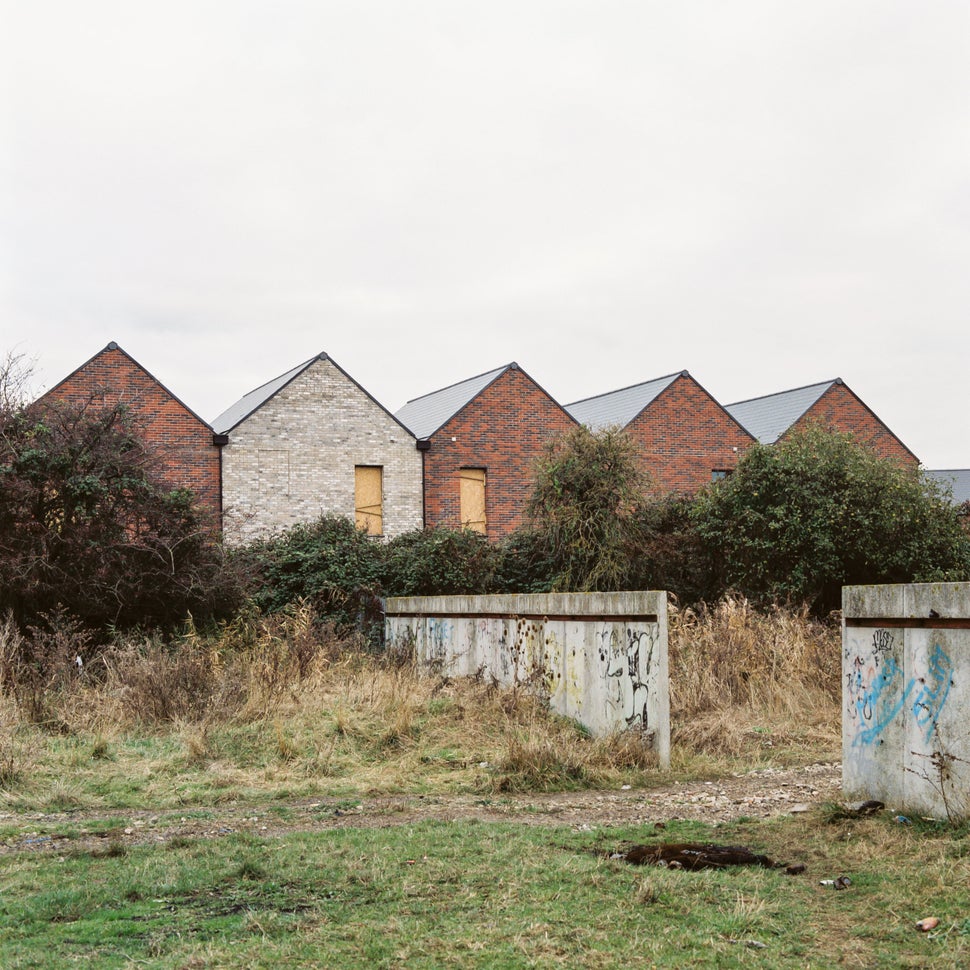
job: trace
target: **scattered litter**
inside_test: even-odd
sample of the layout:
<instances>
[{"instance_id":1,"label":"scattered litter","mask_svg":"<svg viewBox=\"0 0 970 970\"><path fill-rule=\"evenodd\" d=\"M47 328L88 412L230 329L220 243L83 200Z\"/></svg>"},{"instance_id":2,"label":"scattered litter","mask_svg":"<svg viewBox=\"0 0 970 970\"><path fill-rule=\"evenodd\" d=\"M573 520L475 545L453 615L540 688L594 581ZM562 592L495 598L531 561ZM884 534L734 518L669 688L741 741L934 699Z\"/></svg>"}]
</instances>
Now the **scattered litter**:
<instances>
[{"instance_id":1,"label":"scattered litter","mask_svg":"<svg viewBox=\"0 0 970 970\"><path fill-rule=\"evenodd\" d=\"M918 930L922 932L927 932L935 928L939 925L939 919L935 917L928 917L918 921L915 925Z\"/></svg>"},{"instance_id":2,"label":"scattered litter","mask_svg":"<svg viewBox=\"0 0 970 970\"><path fill-rule=\"evenodd\" d=\"M841 876L834 879L824 879L819 881L819 885L824 886L831 886L838 890L843 890L847 888L851 885L851 879L846 876Z\"/></svg>"},{"instance_id":3,"label":"scattered litter","mask_svg":"<svg viewBox=\"0 0 970 970\"><path fill-rule=\"evenodd\" d=\"M907 817L903 815L898 815L894 817L897 824L908 825L912 825L912 821Z\"/></svg>"},{"instance_id":4,"label":"scattered litter","mask_svg":"<svg viewBox=\"0 0 970 970\"><path fill-rule=\"evenodd\" d=\"M785 875L796 875L804 873L808 867L803 863L791 864L785 868Z\"/></svg>"},{"instance_id":5,"label":"scattered litter","mask_svg":"<svg viewBox=\"0 0 970 970\"><path fill-rule=\"evenodd\" d=\"M767 944L763 942L753 939L745 940L729 938L727 942L734 944L740 944L755 949L763 949L767 948Z\"/></svg>"},{"instance_id":6,"label":"scattered litter","mask_svg":"<svg viewBox=\"0 0 970 970\"><path fill-rule=\"evenodd\" d=\"M637 865L657 865L665 868L694 870L722 868L730 866L760 866L766 868L776 868L777 864L765 855L756 854L744 846L691 843L673 843L654 845L635 845L624 851L614 853L609 857Z\"/></svg>"},{"instance_id":7,"label":"scattered litter","mask_svg":"<svg viewBox=\"0 0 970 970\"><path fill-rule=\"evenodd\" d=\"M631 790L632 786L628 784L625 784L621 786L621 790L626 791Z\"/></svg>"}]
</instances>

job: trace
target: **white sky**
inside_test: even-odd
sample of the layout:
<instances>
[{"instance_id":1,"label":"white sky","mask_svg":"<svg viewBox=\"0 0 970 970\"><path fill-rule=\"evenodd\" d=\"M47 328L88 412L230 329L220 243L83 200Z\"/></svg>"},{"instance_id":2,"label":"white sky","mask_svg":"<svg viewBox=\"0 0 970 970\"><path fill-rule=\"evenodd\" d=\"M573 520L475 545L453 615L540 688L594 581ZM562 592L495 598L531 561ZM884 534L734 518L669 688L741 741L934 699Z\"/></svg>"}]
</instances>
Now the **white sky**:
<instances>
[{"instance_id":1,"label":"white sky","mask_svg":"<svg viewBox=\"0 0 970 970\"><path fill-rule=\"evenodd\" d=\"M38 387L50 387L114 339L194 410L210 420L245 392L323 350L392 411L416 396L514 360L562 403L686 369L724 404L841 376L930 468L970 467L970 3L818 0L802 3L702 0L264 2L240 0L5 0L0 43L0 348L33 356Z\"/></svg>"}]
</instances>

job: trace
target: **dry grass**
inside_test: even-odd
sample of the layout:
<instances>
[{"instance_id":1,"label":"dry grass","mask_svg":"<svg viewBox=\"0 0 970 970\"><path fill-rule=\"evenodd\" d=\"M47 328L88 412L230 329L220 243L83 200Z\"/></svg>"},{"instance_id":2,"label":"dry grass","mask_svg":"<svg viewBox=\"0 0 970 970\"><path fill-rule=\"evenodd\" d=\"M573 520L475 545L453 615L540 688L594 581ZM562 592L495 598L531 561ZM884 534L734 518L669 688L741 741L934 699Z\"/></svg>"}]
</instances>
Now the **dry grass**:
<instances>
[{"instance_id":1,"label":"dry grass","mask_svg":"<svg viewBox=\"0 0 970 970\"><path fill-rule=\"evenodd\" d=\"M41 704L33 683L23 699L8 678L0 693L0 788L17 789L56 745L67 746L71 777L127 776L138 797L201 802L226 790L309 792L321 789L363 793L443 789L489 793L646 783L657 762L649 743L633 732L593 740L574 722L549 714L540 698L524 688L502 689L487 681L422 674L399 658L381 659L319 627L306 604L271 619L244 614L212 636L190 628L175 643L149 639L109 643L81 672L49 671ZM759 614L743 601L727 600L702 613L672 611L670 653L674 770L683 775L731 770L740 763L838 758L840 658L837 629L787 611ZM0 643L0 656L17 646ZM58 641L58 656L71 653Z\"/></svg>"},{"instance_id":2,"label":"dry grass","mask_svg":"<svg viewBox=\"0 0 970 970\"><path fill-rule=\"evenodd\" d=\"M760 614L744 599L725 598L714 606L697 611L671 609L669 654L673 743L689 750L718 754L738 755L754 747L802 746L811 751L839 749L841 725L841 631L837 622L824 623L809 617L807 610L795 611L779 608Z\"/></svg>"}]
</instances>

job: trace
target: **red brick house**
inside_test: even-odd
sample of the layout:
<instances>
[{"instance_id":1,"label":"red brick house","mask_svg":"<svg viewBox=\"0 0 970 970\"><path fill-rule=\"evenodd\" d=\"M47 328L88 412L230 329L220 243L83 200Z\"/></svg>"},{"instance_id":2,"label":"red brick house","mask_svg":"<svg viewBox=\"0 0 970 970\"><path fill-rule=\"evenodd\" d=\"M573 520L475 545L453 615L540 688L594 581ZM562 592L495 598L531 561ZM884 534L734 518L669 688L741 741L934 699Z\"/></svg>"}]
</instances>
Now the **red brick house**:
<instances>
[{"instance_id":1,"label":"red brick house","mask_svg":"<svg viewBox=\"0 0 970 970\"><path fill-rule=\"evenodd\" d=\"M424 459L424 517L426 526L468 527L494 538L504 537L521 525L534 478L534 464L547 442L575 426L575 420L515 362L408 402L395 416L414 434Z\"/></svg>"},{"instance_id":2,"label":"red brick house","mask_svg":"<svg viewBox=\"0 0 970 970\"><path fill-rule=\"evenodd\" d=\"M660 490L690 493L733 470L741 453L755 441L754 437L731 415L685 370L650 381L569 404L566 408L572 416L595 431L608 427L620 427L638 443L643 467Z\"/></svg>"},{"instance_id":3,"label":"red brick house","mask_svg":"<svg viewBox=\"0 0 970 970\"><path fill-rule=\"evenodd\" d=\"M212 516L212 521L217 524L221 506L221 438L215 435L210 425L192 411L153 376L115 343L111 342L101 351L52 388L41 398L80 404L88 402L110 406L120 403L128 405L137 417L147 442L155 447L160 459L160 469L164 481L173 488L189 488L195 493L199 506Z\"/></svg>"},{"instance_id":4,"label":"red brick house","mask_svg":"<svg viewBox=\"0 0 970 970\"><path fill-rule=\"evenodd\" d=\"M726 410L763 444L773 444L794 429L804 427L814 422L844 433L849 433L880 456L903 465L919 465L919 460L905 445L845 383L840 377L832 380L727 405Z\"/></svg>"}]
</instances>

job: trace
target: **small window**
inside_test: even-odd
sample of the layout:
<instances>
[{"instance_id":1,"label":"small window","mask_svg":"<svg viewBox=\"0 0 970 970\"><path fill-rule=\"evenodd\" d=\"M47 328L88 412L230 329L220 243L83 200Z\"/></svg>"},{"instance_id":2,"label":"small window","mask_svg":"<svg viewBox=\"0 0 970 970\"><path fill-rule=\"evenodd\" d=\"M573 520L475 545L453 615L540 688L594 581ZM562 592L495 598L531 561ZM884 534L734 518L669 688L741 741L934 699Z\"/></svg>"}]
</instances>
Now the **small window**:
<instances>
[{"instance_id":1,"label":"small window","mask_svg":"<svg viewBox=\"0 0 970 970\"><path fill-rule=\"evenodd\" d=\"M720 481L726 479L731 474L731 470L727 469L714 469L711 473L711 481Z\"/></svg>"},{"instance_id":2,"label":"small window","mask_svg":"<svg viewBox=\"0 0 970 970\"><path fill-rule=\"evenodd\" d=\"M479 468L461 468L460 473L460 514L462 527L484 534L487 532L486 511L486 478L485 469Z\"/></svg>"},{"instance_id":3,"label":"small window","mask_svg":"<svg viewBox=\"0 0 970 970\"><path fill-rule=\"evenodd\" d=\"M355 519L357 527L374 536L383 535L382 493L383 489L382 483L383 471L382 466L355 466Z\"/></svg>"}]
</instances>

